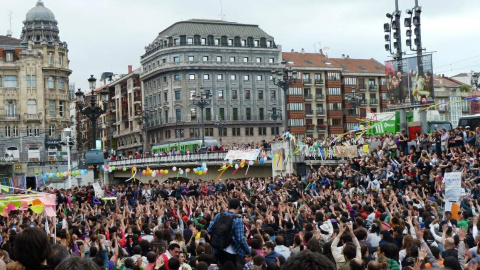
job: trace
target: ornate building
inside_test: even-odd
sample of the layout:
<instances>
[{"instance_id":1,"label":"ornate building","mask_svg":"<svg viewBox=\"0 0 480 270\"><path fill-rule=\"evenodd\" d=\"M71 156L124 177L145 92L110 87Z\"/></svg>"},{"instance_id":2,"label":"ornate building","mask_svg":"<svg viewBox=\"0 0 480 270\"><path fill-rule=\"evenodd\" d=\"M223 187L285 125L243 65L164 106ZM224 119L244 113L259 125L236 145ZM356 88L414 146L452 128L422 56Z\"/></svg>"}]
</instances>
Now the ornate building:
<instances>
[{"instance_id":1,"label":"ornate building","mask_svg":"<svg viewBox=\"0 0 480 270\"><path fill-rule=\"evenodd\" d=\"M48 161L47 149L50 148L51 161L59 148L58 143L63 128L68 127L70 122L68 87L70 74L67 44L60 39L58 26L53 13L39 0L35 6L27 13L20 40L9 36L0 36L0 154L3 158L7 155L11 158L24 162L31 161Z\"/></svg>"},{"instance_id":2,"label":"ornate building","mask_svg":"<svg viewBox=\"0 0 480 270\"><path fill-rule=\"evenodd\" d=\"M257 25L243 24L223 21L203 20L190 20L178 22L160 32L153 42L147 46L145 54L141 57L142 71L141 78L143 86L144 109L151 112L148 116L148 145L166 141L176 141L191 138L199 138L201 134L201 113L199 108L192 105L192 99L202 91L210 94L210 105L204 108L205 136L213 136L219 139L221 129L224 144L257 142L263 139L270 139L279 132L280 120L277 129L269 111L275 108L283 108L283 92L272 82L271 70L281 68L281 48L275 44L274 38L266 33Z\"/></svg>"}]
</instances>

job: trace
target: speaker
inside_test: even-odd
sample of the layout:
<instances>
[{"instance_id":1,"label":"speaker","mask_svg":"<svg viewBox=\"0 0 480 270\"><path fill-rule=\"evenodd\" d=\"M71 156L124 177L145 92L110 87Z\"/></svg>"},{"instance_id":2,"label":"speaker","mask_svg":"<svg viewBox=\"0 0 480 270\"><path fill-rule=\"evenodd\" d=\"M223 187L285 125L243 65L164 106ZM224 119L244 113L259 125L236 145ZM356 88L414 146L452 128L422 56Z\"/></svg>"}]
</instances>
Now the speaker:
<instances>
[{"instance_id":1,"label":"speaker","mask_svg":"<svg viewBox=\"0 0 480 270\"><path fill-rule=\"evenodd\" d=\"M26 189L32 188L30 189L35 190L36 190L37 186L36 179L35 177L26 177Z\"/></svg>"},{"instance_id":2,"label":"speaker","mask_svg":"<svg viewBox=\"0 0 480 270\"><path fill-rule=\"evenodd\" d=\"M297 176L306 176L307 174L307 167L306 163L297 163L296 166L296 170Z\"/></svg>"}]
</instances>

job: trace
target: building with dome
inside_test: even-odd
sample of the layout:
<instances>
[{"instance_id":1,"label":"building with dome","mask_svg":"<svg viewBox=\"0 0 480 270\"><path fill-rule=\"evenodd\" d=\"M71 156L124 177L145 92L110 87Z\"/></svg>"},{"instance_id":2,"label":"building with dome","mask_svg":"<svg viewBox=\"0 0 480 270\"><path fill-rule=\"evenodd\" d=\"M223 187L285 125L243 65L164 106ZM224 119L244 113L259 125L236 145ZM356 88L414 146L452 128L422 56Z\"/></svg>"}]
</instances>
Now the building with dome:
<instances>
[{"instance_id":1,"label":"building with dome","mask_svg":"<svg viewBox=\"0 0 480 270\"><path fill-rule=\"evenodd\" d=\"M40 162L57 161L61 159L59 142L62 130L70 125L69 106L69 76L72 72L69 68L68 47L66 42L60 40L58 24L52 11L46 7L42 1L38 1L35 6L27 13L24 21L20 39L15 38L8 34L0 37L0 156L3 161L34 162Z\"/></svg>"}]
</instances>

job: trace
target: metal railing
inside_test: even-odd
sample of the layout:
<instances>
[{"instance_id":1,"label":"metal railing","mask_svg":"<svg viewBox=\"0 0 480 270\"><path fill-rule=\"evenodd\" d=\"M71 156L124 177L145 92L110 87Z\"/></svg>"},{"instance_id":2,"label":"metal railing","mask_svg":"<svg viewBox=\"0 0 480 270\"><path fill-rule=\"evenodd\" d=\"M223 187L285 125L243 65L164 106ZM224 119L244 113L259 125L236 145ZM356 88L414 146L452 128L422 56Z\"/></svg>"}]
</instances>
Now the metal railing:
<instances>
[{"instance_id":1,"label":"metal railing","mask_svg":"<svg viewBox=\"0 0 480 270\"><path fill-rule=\"evenodd\" d=\"M307 99L313 99L313 95L311 94L304 94L304 98Z\"/></svg>"},{"instance_id":2,"label":"metal railing","mask_svg":"<svg viewBox=\"0 0 480 270\"><path fill-rule=\"evenodd\" d=\"M369 84L369 89L374 90L378 90L378 85L374 84Z\"/></svg>"},{"instance_id":3,"label":"metal railing","mask_svg":"<svg viewBox=\"0 0 480 270\"><path fill-rule=\"evenodd\" d=\"M316 94L315 97L317 99L325 99L325 95L323 94Z\"/></svg>"},{"instance_id":4,"label":"metal railing","mask_svg":"<svg viewBox=\"0 0 480 270\"><path fill-rule=\"evenodd\" d=\"M378 99L372 98L370 100L370 104L374 105L372 104L378 104Z\"/></svg>"},{"instance_id":5,"label":"metal railing","mask_svg":"<svg viewBox=\"0 0 480 270\"><path fill-rule=\"evenodd\" d=\"M325 110L321 109L316 109L316 114L319 115L324 115L325 114Z\"/></svg>"},{"instance_id":6,"label":"metal railing","mask_svg":"<svg viewBox=\"0 0 480 270\"><path fill-rule=\"evenodd\" d=\"M368 89L367 84L359 84L358 87L359 90L362 91L366 91Z\"/></svg>"},{"instance_id":7,"label":"metal railing","mask_svg":"<svg viewBox=\"0 0 480 270\"><path fill-rule=\"evenodd\" d=\"M305 113L307 115L313 115L313 113L314 115L313 110L309 109L311 110L307 110L306 108Z\"/></svg>"},{"instance_id":8,"label":"metal railing","mask_svg":"<svg viewBox=\"0 0 480 270\"><path fill-rule=\"evenodd\" d=\"M315 79L315 83L316 85L320 85L324 83L323 79Z\"/></svg>"},{"instance_id":9,"label":"metal railing","mask_svg":"<svg viewBox=\"0 0 480 270\"><path fill-rule=\"evenodd\" d=\"M312 84L312 79L303 79L303 84Z\"/></svg>"}]
</instances>

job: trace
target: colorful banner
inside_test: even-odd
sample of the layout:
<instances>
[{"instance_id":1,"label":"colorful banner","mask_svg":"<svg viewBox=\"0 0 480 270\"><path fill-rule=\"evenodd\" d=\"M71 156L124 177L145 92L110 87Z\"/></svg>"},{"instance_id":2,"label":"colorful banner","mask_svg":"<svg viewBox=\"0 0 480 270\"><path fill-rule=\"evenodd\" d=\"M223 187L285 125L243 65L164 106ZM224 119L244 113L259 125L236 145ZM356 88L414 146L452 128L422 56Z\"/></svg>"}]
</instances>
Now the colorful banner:
<instances>
[{"instance_id":1,"label":"colorful banner","mask_svg":"<svg viewBox=\"0 0 480 270\"><path fill-rule=\"evenodd\" d=\"M225 160L256 160L261 150L259 149L243 149L239 150L229 150L226 156L225 155Z\"/></svg>"}]
</instances>

